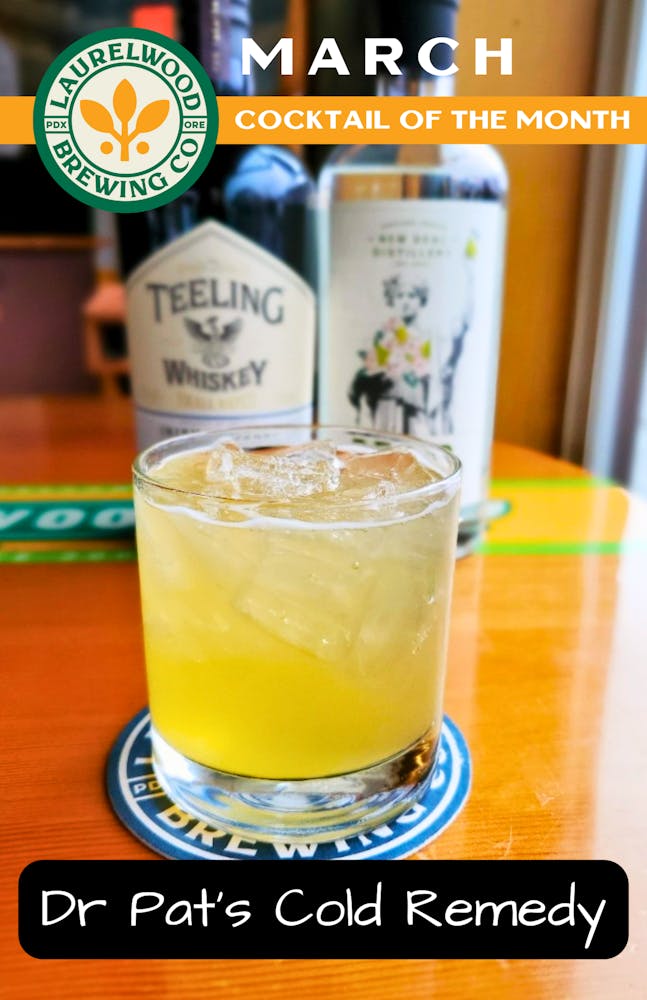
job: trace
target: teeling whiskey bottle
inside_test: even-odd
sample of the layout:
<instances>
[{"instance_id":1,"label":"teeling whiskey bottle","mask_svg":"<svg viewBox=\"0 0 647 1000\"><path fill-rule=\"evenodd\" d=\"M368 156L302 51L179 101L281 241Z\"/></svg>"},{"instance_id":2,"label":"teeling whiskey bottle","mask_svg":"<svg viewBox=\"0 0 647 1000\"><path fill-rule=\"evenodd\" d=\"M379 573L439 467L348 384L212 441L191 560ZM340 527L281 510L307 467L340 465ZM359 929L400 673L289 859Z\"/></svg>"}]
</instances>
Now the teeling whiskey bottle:
<instances>
[{"instance_id":1,"label":"teeling whiskey bottle","mask_svg":"<svg viewBox=\"0 0 647 1000\"><path fill-rule=\"evenodd\" d=\"M308 423L312 416L315 320L314 294L307 278L313 185L303 165L292 154L272 146L232 147L216 145L210 165L192 188L164 207L119 218L122 269L127 277L128 335L138 439L141 447L175 434L242 424ZM197 57L210 75L218 96L248 94L249 78L242 75L241 38L250 34L249 0L184 0L179 5L180 41Z\"/></svg>"},{"instance_id":2,"label":"teeling whiskey bottle","mask_svg":"<svg viewBox=\"0 0 647 1000\"><path fill-rule=\"evenodd\" d=\"M320 178L320 321L319 410L322 423L349 423L430 438L455 450L463 464L463 545L470 546L482 527L492 441L504 259L506 170L492 147L473 145L340 146L329 158ZM417 49L429 38L455 37L456 0L379 0L382 36L399 38L404 46L404 74L380 80L380 95L439 97L450 93L451 76L431 76L419 69ZM434 63L441 72L451 67L452 51L444 44L434 49Z\"/></svg>"}]
</instances>

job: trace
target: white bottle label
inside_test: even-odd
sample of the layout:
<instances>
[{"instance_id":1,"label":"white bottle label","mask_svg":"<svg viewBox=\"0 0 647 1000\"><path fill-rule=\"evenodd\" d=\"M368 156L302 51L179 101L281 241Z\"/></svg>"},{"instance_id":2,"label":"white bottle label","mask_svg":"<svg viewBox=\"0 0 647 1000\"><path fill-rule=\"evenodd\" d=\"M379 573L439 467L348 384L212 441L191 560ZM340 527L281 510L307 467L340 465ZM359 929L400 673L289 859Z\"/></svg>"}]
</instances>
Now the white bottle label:
<instances>
[{"instance_id":1,"label":"white bottle label","mask_svg":"<svg viewBox=\"0 0 647 1000\"><path fill-rule=\"evenodd\" d=\"M330 227L329 289L323 312L325 317L320 364L320 416L323 423L346 423L423 437L451 447L463 461L463 507L482 502L485 495L492 436L499 335L505 212L497 202L409 199L401 200L339 202L332 207Z\"/></svg>"},{"instance_id":2,"label":"white bottle label","mask_svg":"<svg viewBox=\"0 0 647 1000\"><path fill-rule=\"evenodd\" d=\"M133 272L127 284L127 313L129 348L139 444L143 447L165 437L197 430L219 430L230 425L278 423L307 423L311 420L314 355L315 306L313 291L291 268L256 244L210 219L156 251Z\"/></svg>"}]
</instances>

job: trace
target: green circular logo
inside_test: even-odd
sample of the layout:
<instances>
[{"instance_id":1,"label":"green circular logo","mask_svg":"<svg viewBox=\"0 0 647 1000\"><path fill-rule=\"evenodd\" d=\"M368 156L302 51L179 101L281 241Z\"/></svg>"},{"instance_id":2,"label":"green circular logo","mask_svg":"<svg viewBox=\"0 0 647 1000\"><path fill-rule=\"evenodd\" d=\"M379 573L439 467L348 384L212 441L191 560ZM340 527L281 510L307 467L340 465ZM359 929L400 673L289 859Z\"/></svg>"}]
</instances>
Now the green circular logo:
<instances>
[{"instance_id":1,"label":"green circular logo","mask_svg":"<svg viewBox=\"0 0 647 1000\"><path fill-rule=\"evenodd\" d=\"M125 213L141 211L166 204L188 189L205 169L214 151L218 127L218 107L213 85L199 62L179 44L156 32L131 27L94 32L68 47L51 65L38 88L34 110L34 129L37 148L49 173L69 193L89 206Z\"/></svg>"}]
</instances>

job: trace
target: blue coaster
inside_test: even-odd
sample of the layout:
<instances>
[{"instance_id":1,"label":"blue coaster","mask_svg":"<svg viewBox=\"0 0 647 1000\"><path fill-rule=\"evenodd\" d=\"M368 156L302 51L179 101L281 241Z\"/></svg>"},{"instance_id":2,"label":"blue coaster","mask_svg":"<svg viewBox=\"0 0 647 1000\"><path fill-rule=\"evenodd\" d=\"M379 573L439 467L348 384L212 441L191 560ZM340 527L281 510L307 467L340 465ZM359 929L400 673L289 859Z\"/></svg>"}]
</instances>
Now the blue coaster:
<instances>
[{"instance_id":1,"label":"blue coaster","mask_svg":"<svg viewBox=\"0 0 647 1000\"><path fill-rule=\"evenodd\" d=\"M115 811L126 827L145 844L164 857L176 859L249 860L305 859L334 860L370 858L375 859L400 859L412 855L440 834L455 818L466 801L470 789L471 773L469 752L461 732L446 715L443 721L437 763L428 792L414 807L390 822L367 833L328 843L294 844L283 842L264 843L240 838L213 827L179 809L160 788L152 769L149 710L144 708L127 725L118 738L110 754L107 767L107 788Z\"/></svg>"}]
</instances>

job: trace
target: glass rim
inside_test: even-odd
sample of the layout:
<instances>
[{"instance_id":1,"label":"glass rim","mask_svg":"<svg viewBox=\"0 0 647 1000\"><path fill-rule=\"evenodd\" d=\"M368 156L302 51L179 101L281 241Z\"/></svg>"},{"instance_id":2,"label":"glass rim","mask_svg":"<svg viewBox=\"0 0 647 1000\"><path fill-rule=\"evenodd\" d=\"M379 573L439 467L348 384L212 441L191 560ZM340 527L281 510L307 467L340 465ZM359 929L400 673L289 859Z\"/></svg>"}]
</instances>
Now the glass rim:
<instances>
[{"instance_id":1,"label":"glass rim","mask_svg":"<svg viewBox=\"0 0 647 1000\"><path fill-rule=\"evenodd\" d=\"M313 423L297 424L250 424L226 428L221 431L199 431L167 437L149 446L137 454L131 466L134 477L149 486L172 495L213 500L237 509L258 503L269 509L282 505L291 498L268 498L264 497L235 499L221 496L214 492L188 490L159 481L154 474L144 468L144 464L156 450L166 447L178 446L177 454L187 451L200 451L199 442L216 444L217 439L235 438L239 434L259 432L271 433L307 431L338 432L351 436L370 435L381 441L399 443L410 451L420 451L424 454L442 457L443 462L450 462L451 468L447 474L438 470L436 462L431 465L433 471L439 478L413 490L400 491L380 497L345 499L338 497L339 505L349 509L375 508L391 504L396 500L412 501L426 498L445 491L449 487L461 487L462 463L455 453L440 445L415 436L376 430L370 428L338 424ZM333 493L323 494L332 497Z\"/></svg>"}]
</instances>

